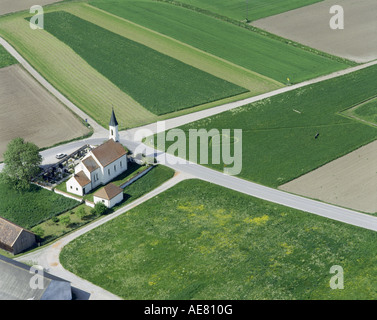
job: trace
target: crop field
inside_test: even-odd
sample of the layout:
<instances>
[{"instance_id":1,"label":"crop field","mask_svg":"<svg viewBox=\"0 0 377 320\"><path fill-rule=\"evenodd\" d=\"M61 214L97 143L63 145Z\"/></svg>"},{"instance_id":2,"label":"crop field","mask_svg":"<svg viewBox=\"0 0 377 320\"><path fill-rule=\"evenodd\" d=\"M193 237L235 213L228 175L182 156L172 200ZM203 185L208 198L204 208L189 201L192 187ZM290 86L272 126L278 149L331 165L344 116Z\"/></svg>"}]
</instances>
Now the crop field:
<instances>
[{"instance_id":1,"label":"crop field","mask_svg":"<svg viewBox=\"0 0 377 320\"><path fill-rule=\"evenodd\" d=\"M65 197L33 185L31 186L31 190L21 193L10 188L4 184L0 184L0 216L9 220L16 224L28 229L40 223L41 222L68 210L78 205L79 202Z\"/></svg>"},{"instance_id":2,"label":"crop field","mask_svg":"<svg viewBox=\"0 0 377 320\"><path fill-rule=\"evenodd\" d=\"M242 0L215 0L217 1L209 0L180 0L177 2L180 2L210 11L215 13L233 18L239 20L244 20L247 18L252 21L274 15L318 2L322 1L324 0L257 0L248 1Z\"/></svg>"},{"instance_id":3,"label":"crop field","mask_svg":"<svg viewBox=\"0 0 377 320\"><path fill-rule=\"evenodd\" d=\"M277 205L198 180L187 180L111 221L78 238L63 248L60 259L65 268L125 299L218 299L231 300L246 299L375 299L377 286L376 249L374 244L377 236L375 232L355 227L289 208ZM330 267L340 263L344 270L346 282L343 290L330 290Z\"/></svg>"},{"instance_id":4,"label":"crop field","mask_svg":"<svg viewBox=\"0 0 377 320\"><path fill-rule=\"evenodd\" d=\"M0 45L0 68L2 68L10 65L15 64L17 63L16 59L15 59L6 51L4 47Z\"/></svg>"},{"instance_id":5,"label":"crop field","mask_svg":"<svg viewBox=\"0 0 377 320\"><path fill-rule=\"evenodd\" d=\"M372 142L317 169L310 172L279 187L279 189L327 202L333 204L371 214L377 214L377 197L375 192L377 183L376 158L377 157L377 141Z\"/></svg>"},{"instance_id":6,"label":"crop field","mask_svg":"<svg viewBox=\"0 0 377 320\"><path fill-rule=\"evenodd\" d=\"M278 35L298 42L334 55L361 63L377 59L377 42L375 41L377 25L376 14L377 16L377 8L375 0L365 0L361 1L347 0L338 1L334 0L326 0L315 4L253 22L252 24L257 27ZM329 26L330 17L334 16L328 13L332 5L341 5L345 13L345 25L343 30L332 30Z\"/></svg>"},{"instance_id":7,"label":"crop field","mask_svg":"<svg viewBox=\"0 0 377 320\"><path fill-rule=\"evenodd\" d=\"M120 0L110 2L102 0L95 0L88 2L92 5L128 20L178 40L191 46L204 51L282 83L286 85L288 77L291 83L295 83L338 70L346 68L349 64L331 59L302 49L234 25L175 5L147 0L135 1L124 1ZM145 12L148 12L148 19L145 18Z\"/></svg>"},{"instance_id":8,"label":"crop field","mask_svg":"<svg viewBox=\"0 0 377 320\"><path fill-rule=\"evenodd\" d=\"M23 10L28 10L37 3L33 0L1 0L0 3L0 16L6 14ZM63 1L61 0L38 0L38 5L44 6L45 5L60 1Z\"/></svg>"},{"instance_id":9,"label":"crop field","mask_svg":"<svg viewBox=\"0 0 377 320\"><path fill-rule=\"evenodd\" d=\"M45 8L45 13L63 10L94 23L103 28L127 38L150 47L155 50L210 74L218 78L229 81L250 91L241 95L160 116L153 114L116 86L99 72L92 67L69 47L45 30L31 30L26 18L30 17L30 13L19 13L1 18L0 29L0 35L13 45L48 81L68 98L102 125L107 128L107 119L113 105L117 107L117 116L121 129L133 127L207 108L219 103L223 103L263 93L281 87L279 83L256 73L157 33L83 3L71 3L67 2Z\"/></svg>"},{"instance_id":10,"label":"crop field","mask_svg":"<svg viewBox=\"0 0 377 320\"><path fill-rule=\"evenodd\" d=\"M377 128L360 121L344 116L343 111L370 99L376 95L376 88L373 80L377 75L377 67L373 66L344 76L325 81L267 99L180 127L185 131L192 129L202 128L208 130L213 129L242 129L243 139L242 165L241 177L269 186L276 187L315 169L372 141L377 138ZM223 171L224 163L218 165L210 164L212 168ZM314 139L318 132L318 139ZM166 148L170 147L168 142ZM212 151L210 147L209 156Z\"/></svg>"},{"instance_id":11,"label":"crop field","mask_svg":"<svg viewBox=\"0 0 377 320\"><path fill-rule=\"evenodd\" d=\"M0 161L3 161L3 155L9 142L16 137L22 137L27 141L33 142L40 148L48 147L64 141L67 141L87 135L91 132L78 118L51 95L25 70L20 65L16 64L0 69Z\"/></svg>"},{"instance_id":12,"label":"crop field","mask_svg":"<svg viewBox=\"0 0 377 320\"><path fill-rule=\"evenodd\" d=\"M66 44L71 48L90 65L122 90L132 97L147 109L157 115L164 114L225 98L247 92L247 90L162 54L145 46L116 34L64 11L45 13L45 30Z\"/></svg>"}]
</instances>

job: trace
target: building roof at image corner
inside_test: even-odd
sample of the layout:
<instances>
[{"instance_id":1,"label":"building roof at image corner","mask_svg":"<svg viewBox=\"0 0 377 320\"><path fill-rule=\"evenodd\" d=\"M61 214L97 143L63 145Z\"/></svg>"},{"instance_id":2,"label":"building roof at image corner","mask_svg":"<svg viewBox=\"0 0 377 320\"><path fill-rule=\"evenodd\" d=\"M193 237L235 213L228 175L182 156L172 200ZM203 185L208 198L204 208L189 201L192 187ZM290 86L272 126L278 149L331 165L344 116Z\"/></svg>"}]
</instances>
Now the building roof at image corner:
<instances>
[{"instance_id":1,"label":"building roof at image corner","mask_svg":"<svg viewBox=\"0 0 377 320\"><path fill-rule=\"evenodd\" d=\"M65 298L72 299L72 295L70 282L43 271L43 274L37 273L42 276L43 284L43 288L33 288L29 285L36 272L31 272L31 267L25 264L0 255L0 300L47 300ZM51 287L52 283L55 290Z\"/></svg>"}]
</instances>

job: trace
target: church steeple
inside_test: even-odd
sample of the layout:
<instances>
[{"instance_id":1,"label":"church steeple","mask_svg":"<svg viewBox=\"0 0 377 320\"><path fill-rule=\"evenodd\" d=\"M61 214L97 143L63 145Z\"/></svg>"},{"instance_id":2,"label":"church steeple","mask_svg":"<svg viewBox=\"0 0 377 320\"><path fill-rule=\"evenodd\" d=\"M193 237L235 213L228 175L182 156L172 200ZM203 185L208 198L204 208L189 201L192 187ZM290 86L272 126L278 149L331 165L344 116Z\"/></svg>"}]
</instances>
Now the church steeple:
<instances>
[{"instance_id":1,"label":"church steeple","mask_svg":"<svg viewBox=\"0 0 377 320\"><path fill-rule=\"evenodd\" d=\"M115 116L114 109L112 109L111 120L110 118L109 129L109 139L113 139L116 142L120 141L119 140L118 124L117 120Z\"/></svg>"}]
</instances>

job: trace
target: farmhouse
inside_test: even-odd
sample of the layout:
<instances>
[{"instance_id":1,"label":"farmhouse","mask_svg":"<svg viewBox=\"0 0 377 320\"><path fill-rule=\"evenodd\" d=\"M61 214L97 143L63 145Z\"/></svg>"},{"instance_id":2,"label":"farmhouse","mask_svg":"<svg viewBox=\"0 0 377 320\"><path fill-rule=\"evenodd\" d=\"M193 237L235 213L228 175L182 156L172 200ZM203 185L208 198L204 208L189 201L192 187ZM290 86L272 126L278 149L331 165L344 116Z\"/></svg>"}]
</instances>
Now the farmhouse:
<instances>
[{"instance_id":1,"label":"farmhouse","mask_svg":"<svg viewBox=\"0 0 377 320\"><path fill-rule=\"evenodd\" d=\"M75 168L75 174L66 182L67 191L82 196L100 185L105 185L120 174L127 170L127 157L125 149L119 142L118 124L113 109L109 125L109 140L89 152Z\"/></svg>"},{"instance_id":2,"label":"farmhouse","mask_svg":"<svg viewBox=\"0 0 377 320\"><path fill-rule=\"evenodd\" d=\"M36 238L35 234L9 221L5 219L0 217L0 248L5 250L13 254L17 254L30 248L37 245Z\"/></svg>"},{"instance_id":3,"label":"farmhouse","mask_svg":"<svg viewBox=\"0 0 377 320\"><path fill-rule=\"evenodd\" d=\"M41 270L30 267L24 264L5 257L0 255L0 300L72 300L72 293L71 284L67 281L47 273Z\"/></svg>"}]
</instances>

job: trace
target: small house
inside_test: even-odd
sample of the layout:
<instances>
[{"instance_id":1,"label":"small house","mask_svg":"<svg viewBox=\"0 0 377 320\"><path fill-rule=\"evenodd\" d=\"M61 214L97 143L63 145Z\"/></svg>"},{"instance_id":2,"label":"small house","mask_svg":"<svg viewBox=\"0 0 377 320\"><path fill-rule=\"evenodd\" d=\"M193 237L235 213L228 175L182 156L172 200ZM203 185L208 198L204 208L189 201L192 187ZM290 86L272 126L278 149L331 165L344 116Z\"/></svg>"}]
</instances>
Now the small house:
<instances>
[{"instance_id":1,"label":"small house","mask_svg":"<svg viewBox=\"0 0 377 320\"><path fill-rule=\"evenodd\" d=\"M106 207L110 208L112 207L123 200L123 189L119 187L112 183L109 183L104 187L100 189L93 195L94 201L94 203L100 202L105 203Z\"/></svg>"},{"instance_id":2,"label":"small house","mask_svg":"<svg viewBox=\"0 0 377 320\"><path fill-rule=\"evenodd\" d=\"M35 234L11 222L6 219L0 217L0 248L5 250L15 255L37 245L36 238Z\"/></svg>"}]
</instances>

